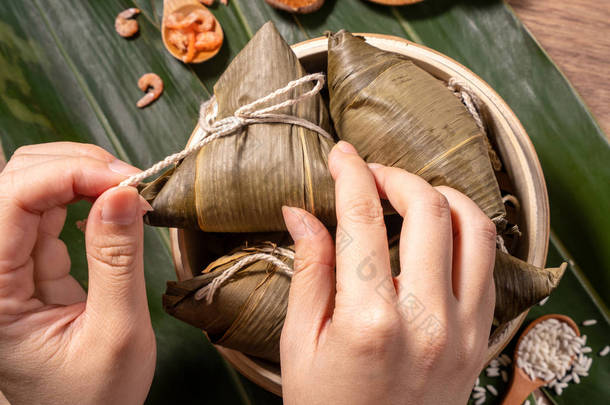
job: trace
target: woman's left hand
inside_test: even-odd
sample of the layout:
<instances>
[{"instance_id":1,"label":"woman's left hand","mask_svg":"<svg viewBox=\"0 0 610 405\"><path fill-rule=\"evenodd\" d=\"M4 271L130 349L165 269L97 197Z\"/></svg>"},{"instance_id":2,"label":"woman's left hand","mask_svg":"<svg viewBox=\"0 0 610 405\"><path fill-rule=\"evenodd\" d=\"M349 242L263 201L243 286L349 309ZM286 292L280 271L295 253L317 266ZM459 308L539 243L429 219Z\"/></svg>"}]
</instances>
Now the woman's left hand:
<instances>
[{"instance_id":1,"label":"woman's left hand","mask_svg":"<svg viewBox=\"0 0 610 405\"><path fill-rule=\"evenodd\" d=\"M143 269L143 235L142 214L148 208L133 187L112 187L139 170L119 160L97 146L64 142L28 146L17 149L0 176L0 388L12 404L142 404L146 397L153 377L156 357L156 346L147 305ZM88 295L70 274L71 264L66 245L58 238L66 218L66 205L81 199L95 200L88 218L86 230L86 245L89 270Z\"/></svg>"}]
</instances>

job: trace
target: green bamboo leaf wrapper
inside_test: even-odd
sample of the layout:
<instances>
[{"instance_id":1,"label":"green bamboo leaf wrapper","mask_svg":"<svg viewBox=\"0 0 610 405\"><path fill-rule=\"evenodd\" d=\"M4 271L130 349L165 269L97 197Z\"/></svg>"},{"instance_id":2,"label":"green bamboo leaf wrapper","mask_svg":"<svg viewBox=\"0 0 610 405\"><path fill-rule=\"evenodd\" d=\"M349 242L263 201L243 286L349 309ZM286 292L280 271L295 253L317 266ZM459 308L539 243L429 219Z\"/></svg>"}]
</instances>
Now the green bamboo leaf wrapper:
<instances>
[{"instance_id":1,"label":"green bamboo leaf wrapper","mask_svg":"<svg viewBox=\"0 0 610 405\"><path fill-rule=\"evenodd\" d=\"M513 319L524 311L548 296L556 289L567 267L567 262L556 268L542 269L525 262L510 255L497 250L494 271L494 280L496 288L496 302L494 318L500 325Z\"/></svg>"},{"instance_id":2,"label":"green bamboo leaf wrapper","mask_svg":"<svg viewBox=\"0 0 610 405\"><path fill-rule=\"evenodd\" d=\"M361 38L342 30L329 36L328 67L328 82L330 94L330 112L339 138L351 143L366 161L400 168L419 175L433 185L446 185L461 191L475 201L479 206L502 230L504 225L505 210L498 185L489 159L485 137L470 114L462 104L442 83L404 56L381 50L368 44Z\"/></svg>"},{"instance_id":3,"label":"green bamboo leaf wrapper","mask_svg":"<svg viewBox=\"0 0 610 405\"><path fill-rule=\"evenodd\" d=\"M285 226L281 212L281 205L301 207L316 215L325 223L331 225L335 222L334 205L334 184L327 167L327 156L334 143L315 132L297 125L267 123L250 125L238 133L217 139L188 157L172 172L164 175L142 192L154 208L145 218L150 225L199 229L211 232L254 232L284 230ZM272 23L266 23L227 68L214 87L219 119L232 116L237 109L268 94L305 75L305 71L287 43L282 38ZM277 112L291 115L311 121L331 133L328 112L320 94ZM273 102L283 101L311 89L313 85L309 83Z\"/></svg>"},{"instance_id":4,"label":"green bamboo leaf wrapper","mask_svg":"<svg viewBox=\"0 0 610 405\"><path fill-rule=\"evenodd\" d=\"M166 311L177 318L206 331L212 342L270 361L279 362L279 343L287 306L290 278L276 271L275 265L265 261L259 261L245 267L218 289L211 304L207 304L205 300L196 300L193 295L201 288L207 285L219 274L246 256L260 252L265 244L252 247L239 248L211 263L202 274L192 279L180 282L168 282L167 290L163 298L163 304ZM494 271L494 281L496 288L496 301L494 315L496 324L506 323L546 297L556 288L565 270L565 264L558 268L544 269L538 268L497 250ZM400 274L399 246L396 242L390 248L390 261L394 278ZM292 268L292 260L277 256Z\"/></svg>"},{"instance_id":5,"label":"green bamboo leaf wrapper","mask_svg":"<svg viewBox=\"0 0 610 405\"><path fill-rule=\"evenodd\" d=\"M251 355L274 362L279 362L279 343L287 306L290 283L290 277L277 272L274 265L265 261L258 261L246 266L217 290L213 302L209 304L204 300L196 300L193 293L209 284L218 274L232 266L237 261L246 256L261 252L261 248L269 245L260 245L252 247L240 249L211 263L202 274L192 279L180 282L168 282L167 290L163 298L163 306L169 314L196 327L204 330L213 343L238 350ZM292 260L282 256L278 257L292 267Z\"/></svg>"}]
</instances>

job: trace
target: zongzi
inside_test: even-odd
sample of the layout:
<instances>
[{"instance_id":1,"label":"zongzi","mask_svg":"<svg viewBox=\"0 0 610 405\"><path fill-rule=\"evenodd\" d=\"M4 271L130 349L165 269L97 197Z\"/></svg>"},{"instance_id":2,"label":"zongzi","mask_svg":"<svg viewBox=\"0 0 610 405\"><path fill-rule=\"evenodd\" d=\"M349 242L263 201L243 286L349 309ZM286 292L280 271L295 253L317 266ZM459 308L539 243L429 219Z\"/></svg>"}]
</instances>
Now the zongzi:
<instances>
[{"instance_id":1,"label":"zongzi","mask_svg":"<svg viewBox=\"0 0 610 405\"><path fill-rule=\"evenodd\" d=\"M420 176L433 185L445 185L455 188L470 197L496 224L499 230L503 229L505 222L505 210L498 185L490 162L484 137L473 118L460 101L438 80L415 64L405 56L379 49L366 43L363 38L354 36L348 32L342 30L329 36L328 61L328 83L330 95L330 112L339 138L351 143L366 161L401 168Z\"/></svg>"},{"instance_id":2,"label":"zongzi","mask_svg":"<svg viewBox=\"0 0 610 405\"><path fill-rule=\"evenodd\" d=\"M246 265L216 291L210 303L196 295L217 277L243 258L262 252L270 252L292 268L294 255L282 252L292 252L293 247L280 248L268 242L249 247L239 248L209 264L202 274L192 279L179 282L170 281L163 299L163 304L166 311L177 318L206 331L211 342L271 361L279 362L279 343L287 307L287 299L290 286L290 278L278 271L277 266L262 259ZM506 323L546 297L556 288L565 270L565 264L557 268L541 269L497 250L494 271L494 281L496 288L496 298L494 318L496 324ZM389 250L393 277L400 275L399 252L398 243L394 243Z\"/></svg>"},{"instance_id":3,"label":"zongzi","mask_svg":"<svg viewBox=\"0 0 610 405\"><path fill-rule=\"evenodd\" d=\"M274 251L275 246L267 243L239 249L209 264L202 274L192 279L180 282L168 282L167 290L163 298L164 309L173 316L205 331L212 342L227 347L235 349L254 356L279 363L279 341L286 312L290 282L290 277L277 271L277 266L263 260L259 260L245 266L228 282L218 289L211 302L195 298L196 293L209 284L221 273L227 270L239 260L247 256L262 252ZM277 254L278 258L292 267L293 256Z\"/></svg>"},{"instance_id":4,"label":"zongzi","mask_svg":"<svg viewBox=\"0 0 610 405\"><path fill-rule=\"evenodd\" d=\"M333 143L316 132L294 124L256 123L231 136L215 139L142 190L142 194L155 208L145 217L150 224L203 230L203 248L197 253L203 272L188 280L169 283L163 302L166 312L205 331L213 342L273 362L279 362L279 341L286 311L290 279L283 267L292 268L292 247L286 232L258 233L264 231L283 231L285 227L281 213L282 204L306 208L328 226L335 223L333 182L328 171L326 157ZM474 200L502 232L506 221L506 213L489 157L485 137L461 102L439 81L415 65L406 57L377 49L345 31L329 36L328 68L331 114L339 137L352 143L366 160L405 169L420 175L434 185L444 184L456 188ZM272 24L266 24L229 66L214 88L218 118L230 116L240 107L272 92L306 73ZM506 323L548 295L557 286L566 266L543 270L497 250L494 271L496 302L494 316L496 325ZM303 118L330 131L329 116L320 95L285 110L287 114ZM398 246L402 217L394 215L386 217L392 272L395 277L400 271ZM273 258L260 259L262 253Z\"/></svg>"},{"instance_id":5,"label":"zongzi","mask_svg":"<svg viewBox=\"0 0 610 405\"><path fill-rule=\"evenodd\" d=\"M316 132L299 125L282 123L257 123L245 127L238 133L215 140L187 157L173 170L166 172L141 193L155 209L144 218L150 225L198 229L211 232L255 232L285 230L281 211L281 205L297 206L307 210L327 224L335 223L334 206L334 185L327 166L327 156L334 143ZM233 115L237 109L262 97L305 75L305 71L289 46L270 22L263 26L227 68L214 87L218 120ZM330 132L329 116L323 98L318 94L280 112L307 120ZM293 95L311 89L312 85L308 83L301 89L292 90Z\"/></svg>"}]
</instances>

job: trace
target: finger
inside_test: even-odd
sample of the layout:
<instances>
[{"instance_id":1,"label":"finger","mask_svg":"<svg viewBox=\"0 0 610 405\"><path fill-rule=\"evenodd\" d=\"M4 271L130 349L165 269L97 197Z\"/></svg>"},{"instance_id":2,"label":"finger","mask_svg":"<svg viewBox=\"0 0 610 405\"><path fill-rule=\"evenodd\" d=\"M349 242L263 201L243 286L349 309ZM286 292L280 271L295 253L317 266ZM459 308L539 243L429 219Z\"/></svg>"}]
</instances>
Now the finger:
<instances>
[{"instance_id":1,"label":"finger","mask_svg":"<svg viewBox=\"0 0 610 405\"><path fill-rule=\"evenodd\" d=\"M86 301L87 294L75 278L68 274L63 277L51 280L40 281L36 283L36 290L34 296L46 305L70 305Z\"/></svg>"},{"instance_id":2,"label":"finger","mask_svg":"<svg viewBox=\"0 0 610 405\"><path fill-rule=\"evenodd\" d=\"M34 264L34 270L35 290L34 297L46 304L52 304L69 305L78 302L84 302L86 298L86 293L80 285L70 274L70 259L66 245L59 239L44 232L40 232L33 252Z\"/></svg>"},{"instance_id":3,"label":"finger","mask_svg":"<svg viewBox=\"0 0 610 405\"><path fill-rule=\"evenodd\" d=\"M35 291L35 287L33 278L34 268L34 261L30 259L18 266L11 268L9 272L0 268L0 323L5 315L16 315L36 309L44 305L39 300L32 297Z\"/></svg>"},{"instance_id":4,"label":"finger","mask_svg":"<svg viewBox=\"0 0 610 405\"><path fill-rule=\"evenodd\" d=\"M104 190L126 178L126 173L122 174L112 170L108 163L87 157L79 157L43 163L18 172L0 174L0 188L3 192L0 198L0 222L3 226L3 233L12 237L0 238L0 312L17 314L31 310L42 303L33 297L35 291L34 278L34 262L31 255L36 242L42 214L56 207L63 207L68 203L83 196L97 197Z\"/></svg>"},{"instance_id":5,"label":"finger","mask_svg":"<svg viewBox=\"0 0 610 405\"><path fill-rule=\"evenodd\" d=\"M305 210L289 207L283 207L282 211L287 228L295 243L294 273L291 284L287 312L284 329L285 333L292 336L300 336L309 335L315 342L324 325L331 315L334 302L335 290L335 280L334 273L335 255L333 242L329 233L319 220Z\"/></svg>"},{"instance_id":6,"label":"finger","mask_svg":"<svg viewBox=\"0 0 610 405\"><path fill-rule=\"evenodd\" d=\"M6 166L4 170L5 173L22 170L33 166L39 164L55 160L63 159L67 156L55 155L43 155L41 154L37 155L23 154L18 155L14 155L9 161Z\"/></svg>"},{"instance_id":7,"label":"finger","mask_svg":"<svg viewBox=\"0 0 610 405\"><path fill-rule=\"evenodd\" d=\"M451 282L452 248L453 250L451 215L447 199L424 180L401 169L376 165L369 165L381 195L388 198L391 204L404 219L400 237L400 257L401 273L397 278L399 286L399 297L402 301L412 294L419 300L432 301L438 303L446 303L448 298L453 299Z\"/></svg>"},{"instance_id":8,"label":"finger","mask_svg":"<svg viewBox=\"0 0 610 405\"><path fill-rule=\"evenodd\" d=\"M495 245L496 229L493 223L470 198L454 189L443 186L435 188L446 197L451 208L454 246L452 280L454 294L467 313L473 313L482 307L483 302L489 299L489 289L493 282L493 271L495 256Z\"/></svg>"},{"instance_id":9,"label":"finger","mask_svg":"<svg viewBox=\"0 0 610 405\"><path fill-rule=\"evenodd\" d=\"M110 168L120 173L130 172L133 174L138 172L138 169L109 155L108 156L110 157L96 156L100 154L92 154L85 150L80 153L76 153L72 155L33 154L24 154L14 155L7 164L4 170L5 173L19 171L38 165L49 162L67 159L68 158L79 157L87 157L108 163Z\"/></svg>"},{"instance_id":10,"label":"finger","mask_svg":"<svg viewBox=\"0 0 610 405\"><path fill-rule=\"evenodd\" d=\"M89 272L89 289L86 308L87 318L92 320L92 329L99 328L99 322L111 324L119 330L128 330L134 325L141 325L145 322L150 322L145 289L143 266L143 213L150 208L139 195L134 187L116 187L107 191L93 204L88 218L86 232L86 247Z\"/></svg>"},{"instance_id":11,"label":"finger","mask_svg":"<svg viewBox=\"0 0 610 405\"><path fill-rule=\"evenodd\" d=\"M338 222L336 240L337 260L337 305L343 296L352 304L361 305L365 303L369 306L376 303L381 303L383 299L392 301L396 298L393 288L386 288L392 283L387 238L382 208L373 177L365 163L358 155L353 146L341 140L332 150L329 156L329 167L335 182L335 194L337 218ZM390 293L381 295L380 291L387 291Z\"/></svg>"},{"instance_id":12,"label":"finger","mask_svg":"<svg viewBox=\"0 0 610 405\"><path fill-rule=\"evenodd\" d=\"M100 160L110 162L116 159L112 154L97 145L73 142L54 142L50 143L34 144L23 146L17 149L13 155L13 157L21 155L33 154L36 155L51 155L74 156L88 156Z\"/></svg>"},{"instance_id":13,"label":"finger","mask_svg":"<svg viewBox=\"0 0 610 405\"><path fill-rule=\"evenodd\" d=\"M29 257L35 243L41 215L46 211L56 207L62 207L75 200L85 197L97 197L105 190L125 179L129 173L137 173L138 170L129 166L111 168L109 163L87 157L75 157L44 163L19 172L3 173L0 177L0 187L3 193L0 197L0 221L3 225L5 234L12 237L0 239L0 272L5 272L23 265Z\"/></svg>"},{"instance_id":14,"label":"finger","mask_svg":"<svg viewBox=\"0 0 610 405\"><path fill-rule=\"evenodd\" d=\"M40 220L39 229L39 234L45 234L48 236L58 238L63 228L66 219L67 213L67 209L64 207L56 207L48 210L43 213Z\"/></svg>"}]
</instances>

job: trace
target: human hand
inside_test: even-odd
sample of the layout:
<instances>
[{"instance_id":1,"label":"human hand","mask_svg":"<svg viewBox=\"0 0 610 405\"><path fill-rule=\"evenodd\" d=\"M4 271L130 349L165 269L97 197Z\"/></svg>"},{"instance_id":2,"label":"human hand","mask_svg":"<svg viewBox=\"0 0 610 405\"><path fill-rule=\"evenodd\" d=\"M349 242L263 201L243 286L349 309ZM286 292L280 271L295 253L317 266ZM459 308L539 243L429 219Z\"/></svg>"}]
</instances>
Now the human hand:
<instances>
[{"instance_id":1,"label":"human hand","mask_svg":"<svg viewBox=\"0 0 610 405\"><path fill-rule=\"evenodd\" d=\"M329 233L315 217L303 210L284 207L284 219L296 245L293 277L280 347L284 401L289 404L465 404L483 363L494 310L495 292L492 275L495 252L495 227L473 201L449 187L433 187L419 177L399 169L372 164L368 167L350 144L341 141L329 154L329 166L336 183L337 237L337 254ZM392 279L387 240L380 198L387 198L404 220L400 238L400 275Z\"/></svg>"},{"instance_id":2,"label":"human hand","mask_svg":"<svg viewBox=\"0 0 610 405\"><path fill-rule=\"evenodd\" d=\"M153 376L156 358L156 347L146 299L142 258L143 234L142 213L148 208L133 187L110 188L139 170L118 160L101 148L91 145L64 142L26 146L18 149L0 175L0 359L0 388L12 404L141 404L145 400ZM70 260L66 246L58 237L66 220L66 205L83 198L95 200L89 215L86 228L86 243L89 272L88 295L70 275Z\"/></svg>"}]
</instances>

